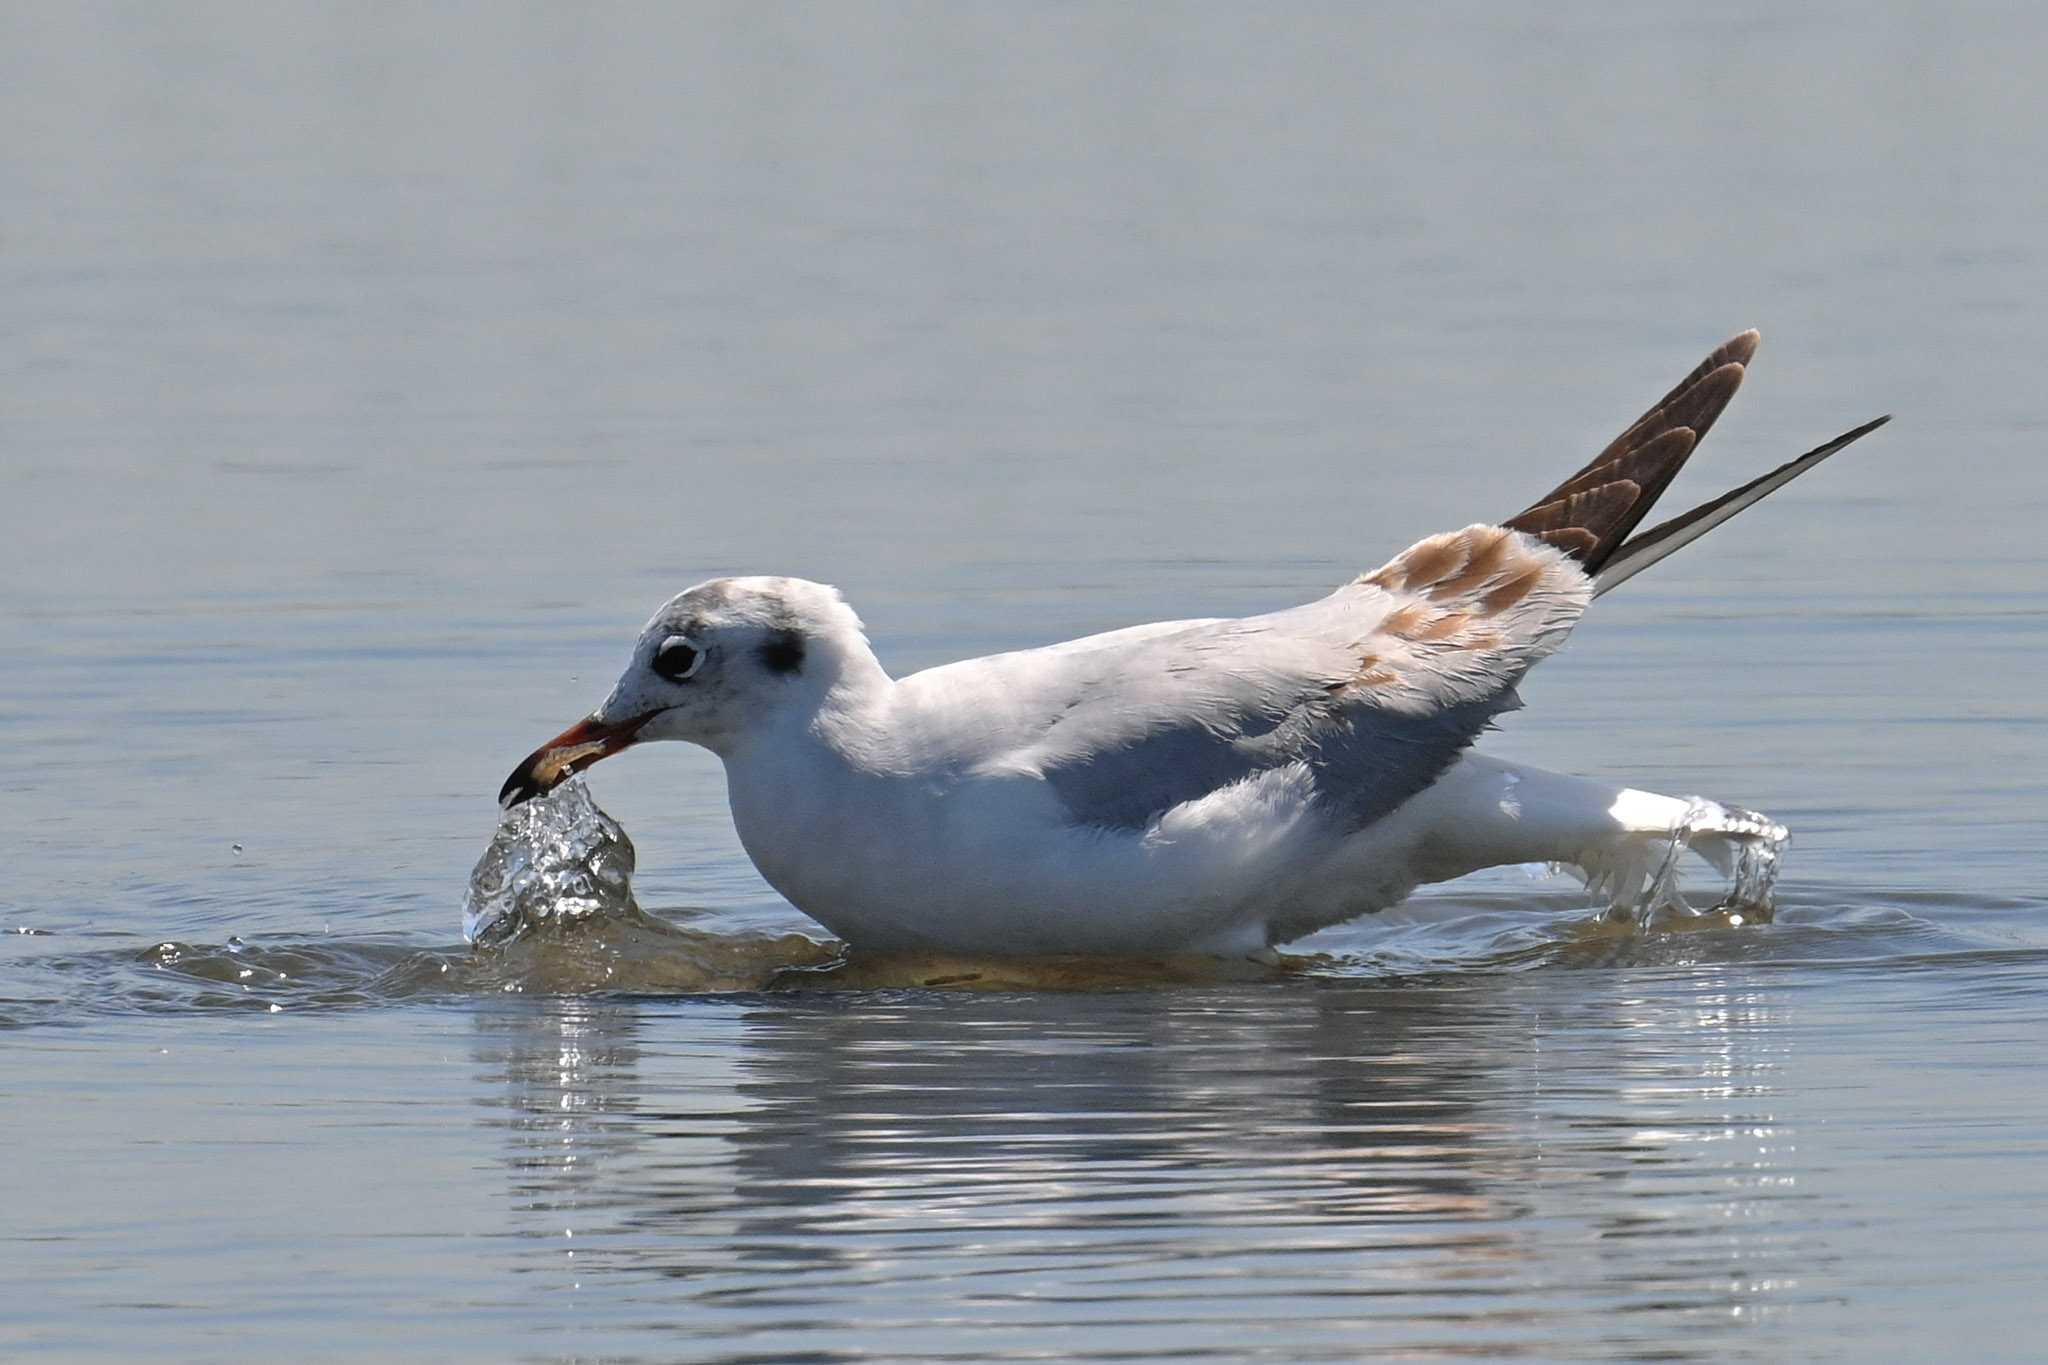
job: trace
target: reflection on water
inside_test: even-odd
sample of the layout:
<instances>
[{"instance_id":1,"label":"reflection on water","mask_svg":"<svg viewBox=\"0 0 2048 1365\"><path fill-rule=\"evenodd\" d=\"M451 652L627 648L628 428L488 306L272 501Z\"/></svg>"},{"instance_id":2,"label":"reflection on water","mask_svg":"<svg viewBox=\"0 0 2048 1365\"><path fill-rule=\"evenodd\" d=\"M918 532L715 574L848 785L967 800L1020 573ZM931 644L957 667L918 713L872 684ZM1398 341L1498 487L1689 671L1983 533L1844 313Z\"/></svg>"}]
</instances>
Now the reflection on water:
<instances>
[{"instance_id":1,"label":"reflection on water","mask_svg":"<svg viewBox=\"0 0 2048 1365\"><path fill-rule=\"evenodd\" d=\"M609 1200L601 1184L608 1156L641 1145L632 1123L641 1103L632 1006L561 999L532 1014L479 1015L478 1066L484 1094L492 1101L489 1122L504 1129L509 1192L525 1234L538 1240L537 1255L520 1259L521 1273L559 1274L574 1288L581 1273L603 1269L591 1256L590 1234L608 1227L603 1208Z\"/></svg>"},{"instance_id":2,"label":"reflection on water","mask_svg":"<svg viewBox=\"0 0 2048 1365\"><path fill-rule=\"evenodd\" d=\"M1055 1012L1029 997L905 994L756 1000L726 1009L674 1007L566 999L477 1016L474 1054L512 1210L532 1243L522 1268L610 1303L637 1303L739 1355L909 1358L1083 1345L1094 1355L1181 1356L1200 1352L1218 1325L1281 1356L1341 1356L1364 1345L1420 1351L1523 1350L1681 1340L1686 1358L1726 1351L1726 1333L1807 1298L1800 1285L1828 1256L1800 1181L1800 1140L1778 1085L1793 1042L1770 995L1710 969L1645 994L1600 978L1566 1001L1507 977L1442 986L1374 987L1348 983L1064 997ZM1672 1318L1700 1331L1674 1340Z\"/></svg>"}]
</instances>

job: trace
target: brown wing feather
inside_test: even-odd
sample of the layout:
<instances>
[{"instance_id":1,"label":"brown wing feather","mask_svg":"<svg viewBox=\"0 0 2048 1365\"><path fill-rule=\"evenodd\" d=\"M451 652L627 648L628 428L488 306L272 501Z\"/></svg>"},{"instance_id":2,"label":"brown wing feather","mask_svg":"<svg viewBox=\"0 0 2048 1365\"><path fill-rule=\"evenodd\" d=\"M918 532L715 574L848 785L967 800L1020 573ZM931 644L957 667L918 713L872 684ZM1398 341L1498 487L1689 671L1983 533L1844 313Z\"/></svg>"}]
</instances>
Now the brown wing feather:
<instances>
[{"instance_id":1,"label":"brown wing feather","mask_svg":"<svg viewBox=\"0 0 2048 1365\"><path fill-rule=\"evenodd\" d=\"M1580 561L1589 573L1596 572L1642 521L1738 389L1761 338L1753 330L1734 337L1713 352L1683 380L1582 469L1504 525L1542 539Z\"/></svg>"}]
</instances>

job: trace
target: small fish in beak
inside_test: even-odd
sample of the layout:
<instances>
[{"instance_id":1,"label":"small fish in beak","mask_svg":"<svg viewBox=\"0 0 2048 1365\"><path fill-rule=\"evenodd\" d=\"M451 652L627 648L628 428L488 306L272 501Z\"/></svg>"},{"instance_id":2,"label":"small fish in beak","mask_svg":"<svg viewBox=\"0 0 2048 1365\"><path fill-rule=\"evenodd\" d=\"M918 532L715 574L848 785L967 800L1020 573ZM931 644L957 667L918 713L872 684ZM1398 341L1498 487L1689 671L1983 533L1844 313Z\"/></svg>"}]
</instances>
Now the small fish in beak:
<instances>
[{"instance_id":1,"label":"small fish in beak","mask_svg":"<svg viewBox=\"0 0 2048 1365\"><path fill-rule=\"evenodd\" d=\"M593 714L561 733L528 756L513 771L499 792L499 806L508 809L548 792L574 774L633 744L637 733L649 717L643 717L621 724L608 724Z\"/></svg>"}]
</instances>

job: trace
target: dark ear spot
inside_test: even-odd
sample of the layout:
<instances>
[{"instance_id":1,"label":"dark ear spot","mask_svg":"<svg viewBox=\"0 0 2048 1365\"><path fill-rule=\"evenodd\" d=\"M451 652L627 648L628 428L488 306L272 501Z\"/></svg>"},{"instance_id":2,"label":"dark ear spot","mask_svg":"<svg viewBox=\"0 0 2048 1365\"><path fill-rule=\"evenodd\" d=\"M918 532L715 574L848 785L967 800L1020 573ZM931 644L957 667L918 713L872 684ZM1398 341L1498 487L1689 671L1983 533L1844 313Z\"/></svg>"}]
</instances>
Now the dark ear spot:
<instances>
[{"instance_id":1,"label":"dark ear spot","mask_svg":"<svg viewBox=\"0 0 2048 1365\"><path fill-rule=\"evenodd\" d=\"M802 638L794 632L782 631L770 636L759 648L759 656L764 666L771 672L779 674L794 673L800 669L804 660L805 650Z\"/></svg>"}]
</instances>

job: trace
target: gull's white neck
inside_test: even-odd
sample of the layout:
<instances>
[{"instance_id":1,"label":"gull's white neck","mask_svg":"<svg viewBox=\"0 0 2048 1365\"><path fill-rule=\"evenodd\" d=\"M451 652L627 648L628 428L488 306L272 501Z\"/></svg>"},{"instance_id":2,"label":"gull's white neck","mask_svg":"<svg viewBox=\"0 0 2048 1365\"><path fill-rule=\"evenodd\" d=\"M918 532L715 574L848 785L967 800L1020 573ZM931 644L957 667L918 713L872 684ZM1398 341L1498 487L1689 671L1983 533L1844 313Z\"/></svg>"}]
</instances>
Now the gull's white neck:
<instances>
[{"instance_id":1,"label":"gull's white neck","mask_svg":"<svg viewBox=\"0 0 2048 1365\"><path fill-rule=\"evenodd\" d=\"M900 777L887 757L894 749L891 723L897 687L861 640L858 653L842 658L837 676L812 680L818 691L798 705L794 698L732 741L721 754L726 771L730 809L743 846L771 885L798 907L814 914L855 888L875 850L871 833L877 805L893 804L899 797Z\"/></svg>"},{"instance_id":2,"label":"gull's white neck","mask_svg":"<svg viewBox=\"0 0 2048 1365\"><path fill-rule=\"evenodd\" d=\"M786 693L753 714L748 725L718 750L727 767L737 819L743 801L771 809L776 803L802 799L802 792L833 785L832 774L868 767L887 732L898 686L876 657L851 610L837 602L838 612L806 623L804 658Z\"/></svg>"}]
</instances>

